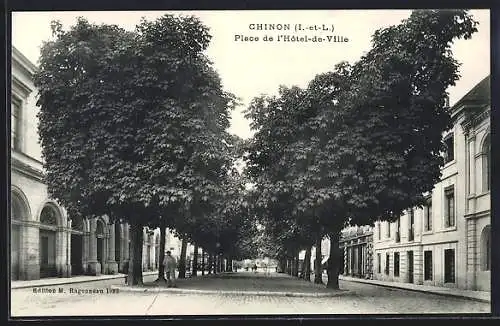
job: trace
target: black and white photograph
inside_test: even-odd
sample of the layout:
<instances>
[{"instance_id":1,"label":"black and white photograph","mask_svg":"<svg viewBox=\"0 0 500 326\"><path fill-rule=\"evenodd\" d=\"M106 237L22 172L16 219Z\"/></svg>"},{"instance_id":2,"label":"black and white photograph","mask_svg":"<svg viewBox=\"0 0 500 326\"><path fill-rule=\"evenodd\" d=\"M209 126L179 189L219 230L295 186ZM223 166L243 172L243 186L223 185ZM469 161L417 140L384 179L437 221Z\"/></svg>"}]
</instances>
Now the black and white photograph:
<instances>
[{"instance_id":1,"label":"black and white photograph","mask_svg":"<svg viewBox=\"0 0 500 326\"><path fill-rule=\"evenodd\" d=\"M52 11L15 11L11 13L10 84L8 96L10 115L10 155L8 256L10 317L181 316L291 315L296 316L491 314L491 102L490 9L320 9L314 10Z\"/></svg>"}]
</instances>

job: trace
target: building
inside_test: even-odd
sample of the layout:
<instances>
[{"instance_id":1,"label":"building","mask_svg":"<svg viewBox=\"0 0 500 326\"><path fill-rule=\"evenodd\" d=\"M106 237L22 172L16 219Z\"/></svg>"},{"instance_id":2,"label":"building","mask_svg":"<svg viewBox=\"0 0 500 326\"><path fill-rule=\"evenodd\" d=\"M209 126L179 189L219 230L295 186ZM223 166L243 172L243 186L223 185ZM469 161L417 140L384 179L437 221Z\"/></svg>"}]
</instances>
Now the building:
<instances>
[{"instance_id":1,"label":"building","mask_svg":"<svg viewBox=\"0 0 500 326\"><path fill-rule=\"evenodd\" d=\"M342 229L341 233L341 237L339 241L340 254L339 259L339 275L346 275L368 279L373 278L373 228L369 226L353 226ZM330 253L330 240L326 236L321 243L321 261L323 272L327 269L327 263ZM316 247L313 245L311 252L311 272L314 272ZM305 258L305 249L299 252L299 271L301 271L303 262Z\"/></svg>"},{"instance_id":2,"label":"building","mask_svg":"<svg viewBox=\"0 0 500 326\"><path fill-rule=\"evenodd\" d=\"M129 261L130 253L129 226L123 223L111 223L106 216L95 219L71 219L63 207L49 197L46 185L43 181L44 173L37 129L38 122L37 115L39 109L36 105L36 91L32 79L37 67L14 47L12 53L11 137L11 228L10 236L11 250L11 280L28 280L49 277L68 277L85 274L93 275L112 274L123 271ZM153 270L158 265L157 256L159 245L159 231L144 229L143 270Z\"/></svg>"},{"instance_id":3,"label":"building","mask_svg":"<svg viewBox=\"0 0 500 326\"><path fill-rule=\"evenodd\" d=\"M490 179L490 75L479 83L452 107L453 128L445 134L443 140L446 145L445 164L442 169L442 178L428 195L425 207L409 209L394 223L376 221L374 231L374 278L380 280L475 290L490 291L491 250Z\"/></svg>"},{"instance_id":4,"label":"building","mask_svg":"<svg viewBox=\"0 0 500 326\"><path fill-rule=\"evenodd\" d=\"M341 238L339 242L339 246L341 251L341 258L339 274L368 279L373 279L373 228L369 226L354 226L343 229L341 234Z\"/></svg>"}]
</instances>

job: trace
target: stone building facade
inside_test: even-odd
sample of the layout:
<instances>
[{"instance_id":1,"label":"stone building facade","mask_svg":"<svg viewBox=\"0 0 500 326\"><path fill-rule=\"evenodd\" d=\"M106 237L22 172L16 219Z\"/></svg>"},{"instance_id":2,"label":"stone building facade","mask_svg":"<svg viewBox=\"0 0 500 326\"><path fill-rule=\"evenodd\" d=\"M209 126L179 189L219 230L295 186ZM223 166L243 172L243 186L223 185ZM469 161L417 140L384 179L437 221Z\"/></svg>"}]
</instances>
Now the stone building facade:
<instances>
[{"instance_id":1,"label":"stone building facade","mask_svg":"<svg viewBox=\"0 0 500 326\"><path fill-rule=\"evenodd\" d=\"M380 221L374 224L374 278L381 280L485 291L490 291L491 248L490 171L490 75L479 83L452 107L453 128L443 138L446 145L445 160L441 179L427 196L425 207L409 209L394 223Z\"/></svg>"},{"instance_id":2,"label":"stone building facade","mask_svg":"<svg viewBox=\"0 0 500 326\"><path fill-rule=\"evenodd\" d=\"M11 250L11 258L10 263L12 280L28 280L46 277L68 277L85 274L94 275L122 272L130 257L129 225L122 223L111 223L106 216L90 219L71 219L63 207L49 197L46 185L43 180L44 174L40 144L38 143L36 93L32 78L37 67L16 49L12 48L11 117L11 190L10 194L11 210L11 229L9 235ZM159 239L159 230L144 229L143 270L152 270L158 267Z\"/></svg>"},{"instance_id":3,"label":"stone building facade","mask_svg":"<svg viewBox=\"0 0 500 326\"><path fill-rule=\"evenodd\" d=\"M339 243L341 254L340 270L339 274L357 277L367 279L373 279L373 228L369 226L354 226L345 229L342 231Z\"/></svg>"}]
</instances>

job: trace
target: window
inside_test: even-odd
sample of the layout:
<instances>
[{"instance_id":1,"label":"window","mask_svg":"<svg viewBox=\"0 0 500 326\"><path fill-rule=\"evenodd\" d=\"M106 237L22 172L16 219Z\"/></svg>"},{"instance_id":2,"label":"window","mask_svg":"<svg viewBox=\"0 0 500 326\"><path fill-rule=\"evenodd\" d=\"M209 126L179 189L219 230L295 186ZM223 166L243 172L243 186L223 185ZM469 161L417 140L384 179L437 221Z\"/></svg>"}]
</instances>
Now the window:
<instances>
[{"instance_id":1,"label":"window","mask_svg":"<svg viewBox=\"0 0 500 326\"><path fill-rule=\"evenodd\" d=\"M390 261L390 257L389 253L386 254L385 269L385 274L388 275L389 275L389 269Z\"/></svg>"},{"instance_id":2,"label":"window","mask_svg":"<svg viewBox=\"0 0 500 326\"><path fill-rule=\"evenodd\" d=\"M381 255L379 252L377 255L377 263L378 261L377 272L380 273L381 273Z\"/></svg>"},{"instance_id":3,"label":"window","mask_svg":"<svg viewBox=\"0 0 500 326\"><path fill-rule=\"evenodd\" d=\"M395 277L399 277L399 259L399 252L395 252L394 255L394 275Z\"/></svg>"},{"instance_id":4,"label":"window","mask_svg":"<svg viewBox=\"0 0 500 326\"><path fill-rule=\"evenodd\" d=\"M377 226L378 240L381 240L381 223L379 222L378 221Z\"/></svg>"},{"instance_id":5,"label":"window","mask_svg":"<svg viewBox=\"0 0 500 326\"><path fill-rule=\"evenodd\" d=\"M481 266L483 271L489 271L491 268L491 230L490 226L486 226L483 230L481 234Z\"/></svg>"},{"instance_id":6,"label":"window","mask_svg":"<svg viewBox=\"0 0 500 326\"><path fill-rule=\"evenodd\" d=\"M489 191L491 186L491 146L489 134L483 144L482 151L482 176L483 188L483 192Z\"/></svg>"},{"instance_id":7,"label":"window","mask_svg":"<svg viewBox=\"0 0 500 326\"><path fill-rule=\"evenodd\" d=\"M445 147L444 158L444 162L446 163L450 162L454 160L454 139L453 134L448 135L450 136L445 137L444 142Z\"/></svg>"},{"instance_id":8,"label":"window","mask_svg":"<svg viewBox=\"0 0 500 326\"><path fill-rule=\"evenodd\" d=\"M425 231L431 231L432 229L432 201L433 200L429 199L426 204L424 210L425 217L424 224Z\"/></svg>"},{"instance_id":9,"label":"window","mask_svg":"<svg viewBox=\"0 0 500 326\"><path fill-rule=\"evenodd\" d=\"M391 236L390 227L391 229L391 224L390 222L386 222L387 226L387 229L386 234L387 238L390 238Z\"/></svg>"},{"instance_id":10,"label":"window","mask_svg":"<svg viewBox=\"0 0 500 326\"><path fill-rule=\"evenodd\" d=\"M445 227L451 227L455 226L455 205L454 190L453 188L449 188L445 190Z\"/></svg>"},{"instance_id":11,"label":"window","mask_svg":"<svg viewBox=\"0 0 500 326\"><path fill-rule=\"evenodd\" d=\"M432 262L432 251L424 251L424 280L428 281L432 280L433 267Z\"/></svg>"},{"instance_id":12,"label":"window","mask_svg":"<svg viewBox=\"0 0 500 326\"><path fill-rule=\"evenodd\" d=\"M396 222L396 229L395 238L395 242L400 242L400 218L399 216Z\"/></svg>"},{"instance_id":13,"label":"window","mask_svg":"<svg viewBox=\"0 0 500 326\"><path fill-rule=\"evenodd\" d=\"M414 239L414 211L412 208L409 213L409 226L408 241L413 241Z\"/></svg>"},{"instance_id":14,"label":"window","mask_svg":"<svg viewBox=\"0 0 500 326\"><path fill-rule=\"evenodd\" d=\"M447 283L454 283L455 281L455 253L454 249L445 249L444 252L445 265L444 268L444 282Z\"/></svg>"},{"instance_id":15,"label":"window","mask_svg":"<svg viewBox=\"0 0 500 326\"><path fill-rule=\"evenodd\" d=\"M14 98L13 97L11 105L11 148L17 150L21 150L21 135L22 130L21 125L21 113L22 105L20 101Z\"/></svg>"}]
</instances>

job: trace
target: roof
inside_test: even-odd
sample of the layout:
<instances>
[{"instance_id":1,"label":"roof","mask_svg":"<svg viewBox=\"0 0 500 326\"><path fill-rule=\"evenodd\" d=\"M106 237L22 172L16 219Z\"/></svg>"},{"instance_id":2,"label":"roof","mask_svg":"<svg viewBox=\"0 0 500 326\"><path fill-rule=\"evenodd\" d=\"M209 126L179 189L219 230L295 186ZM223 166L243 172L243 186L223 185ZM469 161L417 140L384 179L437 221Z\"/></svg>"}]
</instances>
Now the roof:
<instances>
[{"instance_id":1,"label":"roof","mask_svg":"<svg viewBox=\"0 0 500 326\"><path fill-rule=\"evenodd\" d=\"M487 104L491 101L491 75L489 75L477 84L456 103L452 106L452 112L457 112L461 110L465 106L475 106Z\"/></svg>"}]
</instances>

